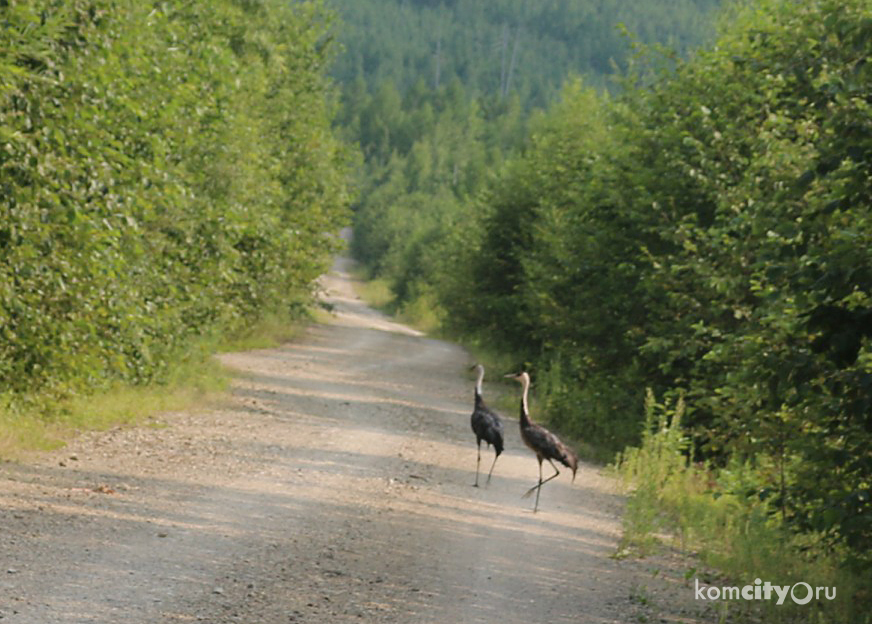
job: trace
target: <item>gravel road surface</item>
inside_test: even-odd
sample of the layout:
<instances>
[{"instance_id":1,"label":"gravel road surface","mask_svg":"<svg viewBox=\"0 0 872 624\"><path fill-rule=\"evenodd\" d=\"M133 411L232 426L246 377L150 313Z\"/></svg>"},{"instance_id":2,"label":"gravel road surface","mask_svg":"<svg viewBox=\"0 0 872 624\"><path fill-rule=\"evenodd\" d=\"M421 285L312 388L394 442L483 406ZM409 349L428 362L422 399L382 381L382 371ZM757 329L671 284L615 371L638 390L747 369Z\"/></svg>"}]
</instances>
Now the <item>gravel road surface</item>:
<instances>
[{"instance_id":1,"label":"gravel road surface","mask_svg":"<svg viewBox=\"0 0 872 624\"><path fill-rule=\"evenodd\" d=\"M597 466L581 465L574 485L567 470L543 489L539 513L531 514L532 500L520 496L537 479L537 462L519 439L515 409L506 414L506 447L488 487L473 488L476 448L469 424L473 395L470 355L456 345L428 338L365 307L354 294L346 260L341 258L323 285L335 313L331 323L311 326L298 341L276 348L221 356L235 372L232 395L224 404L186 413L161 414L152 424L81 435L60 450L0 464L0 620L1 624L243 622L247 623L336 622L528 623L685 622L711 621L693 601L692 588L682 575L688 564L666 555L647 560L615 559L623 498ZM517 385L492 382L505 371L487 371L485 397L520 391ZM492 455L483 451L483 469L489 467Z\"/></svg>"}]
</instances>

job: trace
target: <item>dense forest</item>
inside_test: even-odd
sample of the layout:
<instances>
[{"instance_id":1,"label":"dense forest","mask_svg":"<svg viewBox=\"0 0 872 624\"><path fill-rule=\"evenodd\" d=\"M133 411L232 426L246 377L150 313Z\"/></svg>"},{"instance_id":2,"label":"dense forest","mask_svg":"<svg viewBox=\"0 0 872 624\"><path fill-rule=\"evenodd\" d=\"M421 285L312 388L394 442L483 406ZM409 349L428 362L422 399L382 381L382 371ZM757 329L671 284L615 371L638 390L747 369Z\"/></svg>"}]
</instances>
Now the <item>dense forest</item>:
<instances>
[{"instance_id":1,"label":"dense forest","mask_svg":"<svg viewBox=\"0 0 872 624\"><path fill-rule=\"evenodd\" d=\"M575 1L471 0L434 1L422 0L328 0L341 17L337 32L346 52L339 56L332 71L338 82L347 85L362 77L371 93L389 81L403 94L421 80L433 90L457 80L473 94L500 97L517 94L526 108L547 105L568 74L581 74L598 87L609 86L608 77L626 65L631 46L627 31L640 42L667 44L679 53L685 53L707 39L713 31L712 10L719 5L719 0L650 0L643 3L620 0Z\"/></svg>"},{"instance_id":2,"label":"dense forest","mask_svg":"<svg viewBox=\"0 0 872 624\"><path fill-rule=\"evenodd\" d=\"M446 244L458 234L457 223L469 223L470 198L481 192L490 176L527 141L529 120L556 97L568 76L582 76L586 85L619 88L613 77L632 62L635 43L672 44L681 55L713 34L715 0L672 2L569 2L561 0L528 4L522 0L435 2L401 0L329 0L339 16L337 31L343 49L332 71L343 90L338 125L348 140L360 146L363 157L357 178L358 197L355 210L355 254L375 275L388 279L398 297L397 306L441 312L441 307L432 305L434 280L445 274Z\"/></svg>"},{"instance_id":3,"label":"dense forest","mask_svg":"<svg viewBox=\"0 0 872 624\"><path fill-rule=\"evenodd\" d=\"M399 54L385 33L386 77L372 92L353 82L347 86L343 122L364 149L366 177L355 213L356 252L372 275L389 283L399 312L418 313L468 344L533 371L541 406L552 425L582 441L600 458L652 439L643 423L680 427L678 451L691 481L704 483L709 500L732 501L731 526L775 528L792 557L780 563L785 574L798 574L800 563L833 558L839 567L867 580L872 550L872 181L872 9L865 0L762 1L728 5L714 42L689 53L679 46L697 36L665 37L680 49L636 43L630 56L608 49L613 86L605 90L597 54L586 65L567 62L559 93L551 98L545 64L531 51L525 59L540 64L540 76L527 77L518 58L509 90L502 54L513 46L515 24L523 17L519 48L536 40L534 12L621 3L540 3L483 29L478 49L460 29L428 25L429 43ZM432 15L473 23L464 3L386 3L397 20ZM372 47L352 47L341 72L367 71ZM867 582L846 599L855 606L869 603ZM549 102L546 113L535 111L541 96ZM470 45L450 60L448 48ZM480 71L457 59L481 60ZM508 24L505 49L499 24ZM560 59L584 58L580 49ZM820 621L843 621L844 613Z\"/></svg>"},{"instance_id":4,"label":"dense forest","mask_svg":"<svg viewBox=\"0 0 872 624\"><path fill-rule=\"evenodd\" d=\"M0 411L13 412L35 398L94 392L116 381L139 383L157 380L197 342L215 333L233 333L271 313L286 318L307 303L316 277L324 271L337 245L333 235L347 218L346 149L330 129L334 96L325 72L330 56L326 14L319 3L228 0L156 3L100 0L0 2L0 388Z\"/></svg>"}]
</instances>

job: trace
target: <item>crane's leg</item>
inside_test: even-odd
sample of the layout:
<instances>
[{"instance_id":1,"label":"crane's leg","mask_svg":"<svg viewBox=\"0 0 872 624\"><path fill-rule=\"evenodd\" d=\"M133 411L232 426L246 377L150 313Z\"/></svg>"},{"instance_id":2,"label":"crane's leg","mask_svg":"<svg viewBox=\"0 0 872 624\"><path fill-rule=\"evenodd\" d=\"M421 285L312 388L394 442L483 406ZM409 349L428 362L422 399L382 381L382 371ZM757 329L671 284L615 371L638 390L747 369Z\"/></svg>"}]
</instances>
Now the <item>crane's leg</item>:
<instances>
[{"instance_id":1,"label":"crane's leg","mask_svg":"<svg viewBox=\"0 0 872 624\"><path fill-rule=\"evenodd\" d=\"M481 440L479 438L478 443L478 451L476 471L476 475L475 480L474 487L478 487L479 468L480 466L481 457L480 444Z\"/></svg>"},{"instance_id":2,"label":"crane's leg","mask_svg":"<svg viewBox=\"0 0 872 624\"><path fill-rule=\"evenodd\" d=\"M539 464L539 479L537 485L532 487L525 492L522 496L522 498L526 498L530 496L533 492L533 491L538 489L543 483L542 478L542 460L537 457Z\"/></svg>"},{"instance_id":3,"label":"crane's leg","mask_svg":"<svg viewBox=\"0 0 872 624\"><path fill-rule=\"evenodd\" d=\"M495 457L490 468L486 484L489 484L494 466L499 455L495 455Z\"/></svg>"},{"instance_id":4,"label":"crane's leg","mask_svg":"<svg viewBox=\"0 0 872 624\"><path fill-rule=\"evenodd\" d=\"M538 507L539 494L542 483L543 485L542 474L542 458L537 455L537 459L539 464L539 479L537 485L532 487L523 494L521 498L526 498L530 496L535 489L536 492L536 500L534 506L533 512L535 513L537 511Z\"/></svg>"},{"instance_id":5,"label":"crane's leg","mask_svg":"<svg viewBox=\"0 0 872 624\"><path fill-rule=\"evenodd\" d=\"M541 488L544 484L558 476L560 472L549 458L548 460L555 472L548 478L544 480L542 478L542 460L539 458L539 481L537 485L529 489L523 496L523 499L531 495L534 490L536 491L536 502L534 506L534 513L538 507L538 501Z\"/></svg>"}]
</instances>

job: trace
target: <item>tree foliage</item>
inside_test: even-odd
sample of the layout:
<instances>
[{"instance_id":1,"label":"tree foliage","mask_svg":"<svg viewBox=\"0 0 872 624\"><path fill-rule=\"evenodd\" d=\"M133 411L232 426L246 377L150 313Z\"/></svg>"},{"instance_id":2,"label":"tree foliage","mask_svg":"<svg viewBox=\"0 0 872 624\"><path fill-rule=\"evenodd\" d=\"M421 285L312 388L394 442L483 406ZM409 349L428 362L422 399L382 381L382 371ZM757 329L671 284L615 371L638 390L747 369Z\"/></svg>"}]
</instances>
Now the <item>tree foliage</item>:
<instances>
[{"instance_id":1,"label":"tree foliage","mask_svg":"<svg viewBox=\"0 0 872 624\"><path fill-rule=\"evenodd\" d=\"M205 333L237 330L270 311L286 313L305 301L337 244L329 234L339 228L347 201L343 171L346 158L330 127L330 89L325 79L327 15L317 2L286 4L268 0L142 3L101 0L38 1L0 3L0 215L0 384L14 395L97 388L114 379L140 381L158 378L189 343Z\"/></svg>"},{"instance_id":2,"label":"tree foliage","mask_svg":"<svg viewBox=\"0 0 872 624\"><path fill-rule=\"evenodd\" d=\"M332 1L343 21L338 34L345 48L333 72L344 86L339 124L349 139L361 145L363 157L355 216L354 252L371 273L390 282L398 308L424 306L442 316L438 301L453 297L464 275L453 268L452 258L467 257L474 245L474 229L486 208L475 201L493 174L524 143L530 117L555 96L568 74L583 74L587 85L607 85L615 68L626 64L631 45L620 24L646 41L673 41L683 52L712 29L708 15L717 3L709 0L675 3L649 2L642 8L619 2L556 2L526 3L519 0L438 2L380 0Z\"/></svg>"},{"instance_id":3,"label":"tree foliage","mask_svg":"<svg viewBox=\"0 0 872 624\"><path fill-rule=\"evenodd\" d=\"M753 492L792 527L822 535L850 549L849 563L866 568L872 540L872 419L872 289L870 166L872 14L866 1L802 3L769 0L736 10L717 46L661 75L651 86L630 74L626 92L610 101L579 90L553 109L521 158L512 163L490 193L465 294L445 301L462 328L505 346L535 365L549 391L549 410L557 422L619 450L640 422L641 390L686 395L688 410L683 424L694 439L694 456L718 464L733 456L765 467Z\"/></svg>"}]
</instances>

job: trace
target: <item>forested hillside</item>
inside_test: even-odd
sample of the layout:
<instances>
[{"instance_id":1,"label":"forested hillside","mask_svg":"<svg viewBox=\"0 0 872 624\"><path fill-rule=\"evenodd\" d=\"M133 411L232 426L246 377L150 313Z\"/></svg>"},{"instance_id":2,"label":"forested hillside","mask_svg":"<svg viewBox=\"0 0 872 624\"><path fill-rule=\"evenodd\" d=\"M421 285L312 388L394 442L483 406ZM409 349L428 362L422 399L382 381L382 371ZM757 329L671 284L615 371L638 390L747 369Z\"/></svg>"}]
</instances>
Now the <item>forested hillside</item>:
<instances>
[{"instance_id":1,"label":"forested hillside","mask_svg":"<svg viewBox=\"0 0 872 624\"><path fill-rule=\"evenodd\" d=\"M858 587L845 580L842 611L782 611L783 621L856 621L868 603L872 542L872 173L872 9L866 0L763 0L732 7L716 42L685 59L653 49L627 68L619 88L606 95L591 78L568 82L545 114L525 118L521 99L477 100L460 115L461 125L449 123L451 94L480 89L463 83L464 70L452 70L459 82L438 88L432 101L390 88L376 93L395 112L380 127L390 147L374 153L381 166L356 215L360 257L395 289L400 310L424 309L454 335L529 368L537 382L543 417L603 455L670 436L636 475L654 474L648 491L660 510L651 522L674 522L688 541L708 533L715 557L745 556L735 573L753 580L767 561L775 572L799 580L802 574L824 574L827 561L865 581ZM394 128L436 128L436 132L411 140ZM653 468L669 449L680 459L661 474ZM432 172L433 191L419 185L421 171Z\"/></svg>"},{"instance_id":2,"label":"forested hillside","mask_svg":"<svg viewBox=\"0 0 872 624\"><path fill-rule=\"evenodd\" d=\"M397 305L413 315L435 310L434 320L443 309L433 303L434 276L445 274L446 245L455 245L458 223L471 223L469 199L482 190L487 180L526 141L528 119L554 98L570 75L584 76L585 84L613 88L612 73L631 63L632 41L674 45L678 54L688 54L692 46L714 33L714 0L671 2L525 2L521 0L434 2L406 0L330 0L340 17L336 32L343 49L332 72L343 88L339 124L347 139L360 145L364 159L360 169L355 220L354 251L374 275L386 279L397 296Z\"/></svg>"},{"instance_id":3,"label":"forested hillside","mask_svg":"<svg viewBox=\"0 0 872 624\"><path fill-rule=\"evenodd\" d=\"M99 0L0 2L0 361L0 411L14 411L30 398L93 392L117 380L137 383L161 378L197 342L210 335L232 333L272 313L285 318L308 301L314 282L338 247L331 236L346 219L345 151L330 128L330 88L325 75L329 56L323 11L318 2L237 1L231 0L152 3Z\"/></svg>"},{"instance_id":4,"label":"forested hillside","mask_svg":"<svg viewBox=\"0 0 872 624\"><path fill-rule=\"evenodd\" d=\"M547 105L568 75L580 74L597 87L608 87L608 77L621 67L625 67L633 39L650 44L666 44L683 55L713 34L713 12L720 0L648 0L642 3L623 0L543 0L531 3L524 0L328 0L341 18L337 33L345 48L332 71L341 84L350 84L361 77L372 92L388 81L403 94L421 80L434 90L457 79L472 94L499 97L517 93L525 108Z\"/></svg>"}]
</instances>

